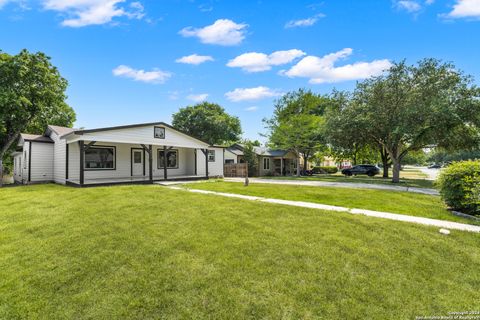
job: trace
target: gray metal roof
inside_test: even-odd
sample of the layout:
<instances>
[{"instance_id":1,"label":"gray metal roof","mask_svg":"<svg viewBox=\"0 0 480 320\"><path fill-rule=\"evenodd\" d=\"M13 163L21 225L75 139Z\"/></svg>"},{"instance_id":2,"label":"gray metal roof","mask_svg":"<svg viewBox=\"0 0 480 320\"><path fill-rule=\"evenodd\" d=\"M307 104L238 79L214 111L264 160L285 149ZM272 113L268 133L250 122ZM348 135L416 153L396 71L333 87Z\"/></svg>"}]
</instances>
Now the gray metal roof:
<instances>
[{"instance_id":1,"label":"gray metal roof","mask_svg":"<svg viewBox=\"0 0 480 320\"><path fill-rule=\"evenodd\" d=\"M253 149L256 155L263 156L280 157L285 155L289 152L286 150L271 149L264 147L260 147L254 146ZM240 144L236 144L226 149L228 150L228 151L237 155L242 155L244 154L242 148L243 150L244 145Z\"/></svg>"},{"instance_id":2,"label":"gray metal roof","mask_svg":"<svg viewBox=\"0 0 480 320\"><path fill-rule=\"evenodd\" d=\"M230 148L225 149L232 153L238 156L240 155L240 156L244 154L243 151L235 148L229 147Z\"/></svg>"},{"instance_id":3,"label":"gray metal roof","mask_svg":"<svg viewBox=\"0 0 480 320\"><path fill-rule=\"evenodd\" d=\"M254 150L257 155L266 156L278 157L283 156L289 152L285 150L274 150L264 147L254 147Z\"/></svg>"}]
</instances>

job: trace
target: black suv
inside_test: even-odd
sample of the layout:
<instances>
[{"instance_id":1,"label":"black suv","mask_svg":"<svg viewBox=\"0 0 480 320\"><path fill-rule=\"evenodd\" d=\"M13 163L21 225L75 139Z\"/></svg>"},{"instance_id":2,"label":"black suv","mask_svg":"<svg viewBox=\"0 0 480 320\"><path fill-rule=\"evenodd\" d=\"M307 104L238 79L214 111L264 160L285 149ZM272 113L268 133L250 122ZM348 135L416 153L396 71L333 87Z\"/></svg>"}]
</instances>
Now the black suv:
<instances>
[{"instance_id":1,"label":"black suv","mask_svg":"<svg viewBox=\"0 0 480 320\"><path fill-rule=\"evenodd\" d=\"M345 169L342 170L341 173L347 176L349 176L361 174L365 174L372 177L380 173L380 169L375 165L355 165L355 166Z\"/></svg>"}]
</instances>

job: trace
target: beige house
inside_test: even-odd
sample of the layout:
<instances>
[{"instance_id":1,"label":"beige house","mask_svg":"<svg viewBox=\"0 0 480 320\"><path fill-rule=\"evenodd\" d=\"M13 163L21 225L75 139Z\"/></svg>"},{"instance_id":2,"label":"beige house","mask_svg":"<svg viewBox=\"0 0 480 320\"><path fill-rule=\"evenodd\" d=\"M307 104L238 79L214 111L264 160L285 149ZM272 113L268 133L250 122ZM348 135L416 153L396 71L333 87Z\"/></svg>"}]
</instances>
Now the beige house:
<instances>
[{"instance_id":1,"label":"beige house","mask_svg":"<svg viewBox=\"0 0 480 320\"><path fill-rule=\"evenodd\" d=\"M267 176L271 175L276 176L295 175L297 170L297 164L299 162L295 154L292 152L284 150L275 150L264 147L254 147L254 151L258 158L258 169L257 176ZM244 145L239 144L235 144L230 147L225 149L225 156L224 160L226 164L244 163ZM300 166L303 163L300 158Z\"/></svg>"}]
</instances>

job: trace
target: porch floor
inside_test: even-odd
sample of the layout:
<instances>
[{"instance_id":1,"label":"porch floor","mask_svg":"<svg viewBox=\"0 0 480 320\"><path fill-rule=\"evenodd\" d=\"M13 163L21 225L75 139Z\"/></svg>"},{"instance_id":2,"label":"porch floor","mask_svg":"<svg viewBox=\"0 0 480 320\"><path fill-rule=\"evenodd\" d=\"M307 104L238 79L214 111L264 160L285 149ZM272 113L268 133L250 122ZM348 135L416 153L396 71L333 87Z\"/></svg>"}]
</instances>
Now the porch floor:
<instances>
[{"instance_id":1,"label":"porch floor","mask_svg":"<svg viewBox=\"0 0 480 320\"><path fill-rule=\"evenodd\" d=\"M104 185L123 184L136 184L149 183L149 177L140 176L136 177L128 177L112 178L108 178L84 179L84 186ZM167 181L195 180L208 179L204 176L192 175L173 175L167 177L167 180L164 179L163 176L154 176L153 181ZM80 182L79 179L68 179L67 182L68 185L80 186Z\"/></svg>"}]
</instances>

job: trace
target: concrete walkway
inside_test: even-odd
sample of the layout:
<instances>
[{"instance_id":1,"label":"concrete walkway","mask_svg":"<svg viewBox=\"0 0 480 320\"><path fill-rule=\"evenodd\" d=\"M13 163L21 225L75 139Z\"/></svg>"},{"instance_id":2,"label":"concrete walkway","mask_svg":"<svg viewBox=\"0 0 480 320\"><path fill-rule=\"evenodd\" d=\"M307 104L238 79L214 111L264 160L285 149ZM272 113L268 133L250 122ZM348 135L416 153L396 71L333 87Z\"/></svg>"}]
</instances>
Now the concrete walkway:
<instances>
[{"instance_id":1,"label":"concrete walkway","mask_svg":"<svg viewBox=\"0 0 480 320\"><path fill-rule=\"evenodd\" d=\"M196 193L214 195L247 200L292 206L299 207L341 212L363 215L371 217L382 218L386 219L413 223L442 228L480 233L480 226L471 225L443 220L433 219L406 215L384 212L335 206L308 202L284 200L237 194L217 192L205 190L182 188L184 187L169 186L170 189L179 190Z\"/></svg>"},{"instance_id":2,"label":"concrete walkway","mask_svg":"<svg viewBox=\"0 0 480 320\"><path fill-rule=\"evenodd\" d=\"M296 180L267 179L249 178L249 183L281 184L286 185L312 186L327 187L352 188L357 189L371 189L380 190L397 191L410 192L438 196L439 192L434 189L399 186L378 184L358 183L333 182L325 181L303 180L302 181ZM229 182L244 182L244 178L224 178L224 181Z\"/></svg>"}]
</instances>

